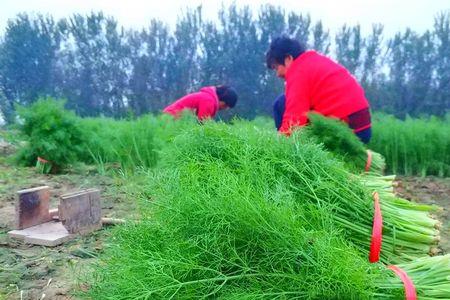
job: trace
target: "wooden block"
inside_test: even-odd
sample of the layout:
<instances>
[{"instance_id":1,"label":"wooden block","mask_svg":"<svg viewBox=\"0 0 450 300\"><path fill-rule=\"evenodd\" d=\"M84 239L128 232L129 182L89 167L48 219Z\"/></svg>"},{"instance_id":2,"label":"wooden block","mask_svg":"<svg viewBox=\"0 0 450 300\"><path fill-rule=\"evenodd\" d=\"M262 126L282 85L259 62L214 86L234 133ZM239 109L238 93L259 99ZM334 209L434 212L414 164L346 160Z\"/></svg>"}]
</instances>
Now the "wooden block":
<instances>
[{"instance_id":1,"label":"wooden block","mask_svg":"<svg viewBox=\"0 0 450 300\"><path fill-rule=\"evenodd\" d=\"M43 223L50 221L52 219L49 213L49 208L50 194L48 185L34 188L22 190L17 192L18 196L16 202L16 229L22 229L27 228Z\"/></svg>"},{"instance_id":2,"label":"wooden block","mask_svg":"<svg viewBox=\"0 0 450 300\"><path fill-rule=\"evenodd\" d=\"M27 243L52 247L74 238L75 236L69 233L65 227L59 222L52 221L50 222L44 223L31 227L21 230L14 230L7 233L12 238L19 239Z\"/></svg>"},{"instance_id":3,"label":"wooden block","mask_svg":"<svg viewBox=\"0 0 450 300\"><path fill-rule=\"evenodd\" d=\"M100 191L96 189L90 189L63 195L62 194L59 206L59 216L62 223L68 231L70 233L76 233L85 234L101 228L102 227L101 216Z\"/></svg>"}]
</instances>

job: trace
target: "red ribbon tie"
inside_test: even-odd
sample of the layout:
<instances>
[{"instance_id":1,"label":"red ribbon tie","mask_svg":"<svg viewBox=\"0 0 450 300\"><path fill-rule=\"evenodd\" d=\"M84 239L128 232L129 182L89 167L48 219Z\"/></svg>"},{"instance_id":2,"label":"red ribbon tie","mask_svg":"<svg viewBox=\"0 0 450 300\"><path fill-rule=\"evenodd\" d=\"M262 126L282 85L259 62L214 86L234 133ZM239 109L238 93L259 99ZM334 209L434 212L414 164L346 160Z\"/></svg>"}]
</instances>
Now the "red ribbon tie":
<instances>
[{"instance_id":1,"label":"red ribbon tie","mask_svg":"<svg viewBox=\"0 0 450 300\"><path fill-rule=\"evenodd\" d=\"M405 296L406 300L417 300L417 296L415 287L413 282L408 276L406 272L400 268L394 265L391 265L387 267L394 272L402 281L404 285L405 292Z\"/></svg>"},{"instance_id":2,"label":"red ribbon tie","mask_svg":"<svg viewBox=\"0 0 450 300\"><path fill-rule=\"evenodd\" d=\"M372 263L378 262L380 257L381 248L382 242L382 217L380 205L379 200L379 196L377 192L373 192L374 206L374 214L372 234L370 247L369 260Z\"/></svg>"}]
</instances>

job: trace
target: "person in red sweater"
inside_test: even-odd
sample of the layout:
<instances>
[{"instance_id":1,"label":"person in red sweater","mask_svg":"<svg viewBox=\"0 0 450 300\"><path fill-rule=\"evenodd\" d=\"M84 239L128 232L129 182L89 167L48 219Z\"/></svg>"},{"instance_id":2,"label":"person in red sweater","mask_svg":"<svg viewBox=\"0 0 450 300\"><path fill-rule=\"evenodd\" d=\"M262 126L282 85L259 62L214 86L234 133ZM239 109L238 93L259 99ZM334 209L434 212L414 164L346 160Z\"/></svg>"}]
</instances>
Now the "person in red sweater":
<instances>
[{"instance_id":1,"label":"person in red sweater","mask_svg":"<svg viewBox=\"0 0 450 300\"><path fill-rule=\"evenodd\" d=\"M234 107L238 98L236 91L232 87L225 85L219 86L210 86L201 88L199 92L189 94L179 99L165 108L163 112L173 115L175 117L179 117L182 111L186 110L186 109L194 111L199 121L215 117L216 113L220 110Z\"/></svg>"},{"instance_id":2,"label":"person in red sweater","mask_svg":"<svg viewBox=\"0 0 450 300\"><path fill-rule=\"evenodd\" d=\"M365 143L369 142L371 135L371 118L368 101L361 86L350 72L341 65L329 58L313 50L308 50L298 41L285 36L281 36L273 40L266 55L267 67L276 71L277 76L284 79L286 83L285 94L278 97L274 105L274 117L278 131L289 136L294 128L308 125L308 112L315 112L330 117L338 118L347 123L357 136Z\"/></svg>"}]
</instances>

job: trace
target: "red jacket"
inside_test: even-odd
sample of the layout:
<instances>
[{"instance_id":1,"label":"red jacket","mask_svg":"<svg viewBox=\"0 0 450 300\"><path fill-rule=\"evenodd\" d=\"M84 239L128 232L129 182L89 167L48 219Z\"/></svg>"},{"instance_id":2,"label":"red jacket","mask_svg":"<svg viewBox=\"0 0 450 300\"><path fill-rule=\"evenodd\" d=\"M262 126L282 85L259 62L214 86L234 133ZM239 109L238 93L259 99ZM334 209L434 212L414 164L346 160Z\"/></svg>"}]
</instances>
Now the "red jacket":
<instances>
[{"instance_id":1,"label":"red jacket","mask_svg":"<svg viewBox=\"0 0 450 300\"><path fill-rule=\"evenodd\" d=\"M279 132L289 135L294 126L305 126L308 121L307 116L308 112L313 111L329 117L335 117L348 122L348 116L356 112L369 107L369 103L365 97L363 89L357 82L355 78L342 66L330 59L314 51L306 51L293 61L286 73L286 105L281 126Z\"/></svg>"},{"instance_id":2,"label":"red jacket","mask_svg":"<svg viewBox=\"0 0 450 300\"><path fill-rule=\"evenodd\" d=\"M203 120L207 118L214 118L219 108L219 101L218 97L216 93L216 88L212 86L201 88L199 92L189 94L179 99L165 108L163 112L173 115L175 117L179 117L179 116L183 110L187 109L191 110L195 112L199 120Z\"/></svg>"}]
</instances>

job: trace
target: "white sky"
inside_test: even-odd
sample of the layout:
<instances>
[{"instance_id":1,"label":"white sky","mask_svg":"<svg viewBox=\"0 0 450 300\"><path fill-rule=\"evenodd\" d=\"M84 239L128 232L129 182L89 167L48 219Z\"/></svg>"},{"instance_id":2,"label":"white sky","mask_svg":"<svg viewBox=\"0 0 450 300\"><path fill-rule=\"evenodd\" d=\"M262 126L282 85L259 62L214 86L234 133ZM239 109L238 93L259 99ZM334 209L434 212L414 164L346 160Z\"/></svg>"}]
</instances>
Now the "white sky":
<instances>
[{"instance_id":1,"label":"white sky","mask_svg":"<svg viewBox=\"0 0 450 300\"><path fill-rule=\"evenodd\" d=\"M421 32L432 28L434 15L442 11L450 11L450 0L316 0L242 0L234 2L239 6L250 5L256 13L260 5L268 3L274 4L297 13L310 13L313 21L321 20L327 28L334 30L345 23L352 25L360 23L364 34L370 32L372 23L382 23L385 27L385 34L390 36L409 27L416 31ZM86 14L92 11L102 11L107 15L114 16L122 26L140 29L147 25L150 18L158 18L172 25L176 22L177 17L185 7L195 7L202 4L205 18L213 20L217 15L216 13L223 3L227 6L234 1L220 0L210 0L206 1L192 0L124 0L0 0L0 33L3 33L8 19L21 12L36 12L52 15L56 18L67 17L74 13Z\"/></svg>"}]
</instances>

